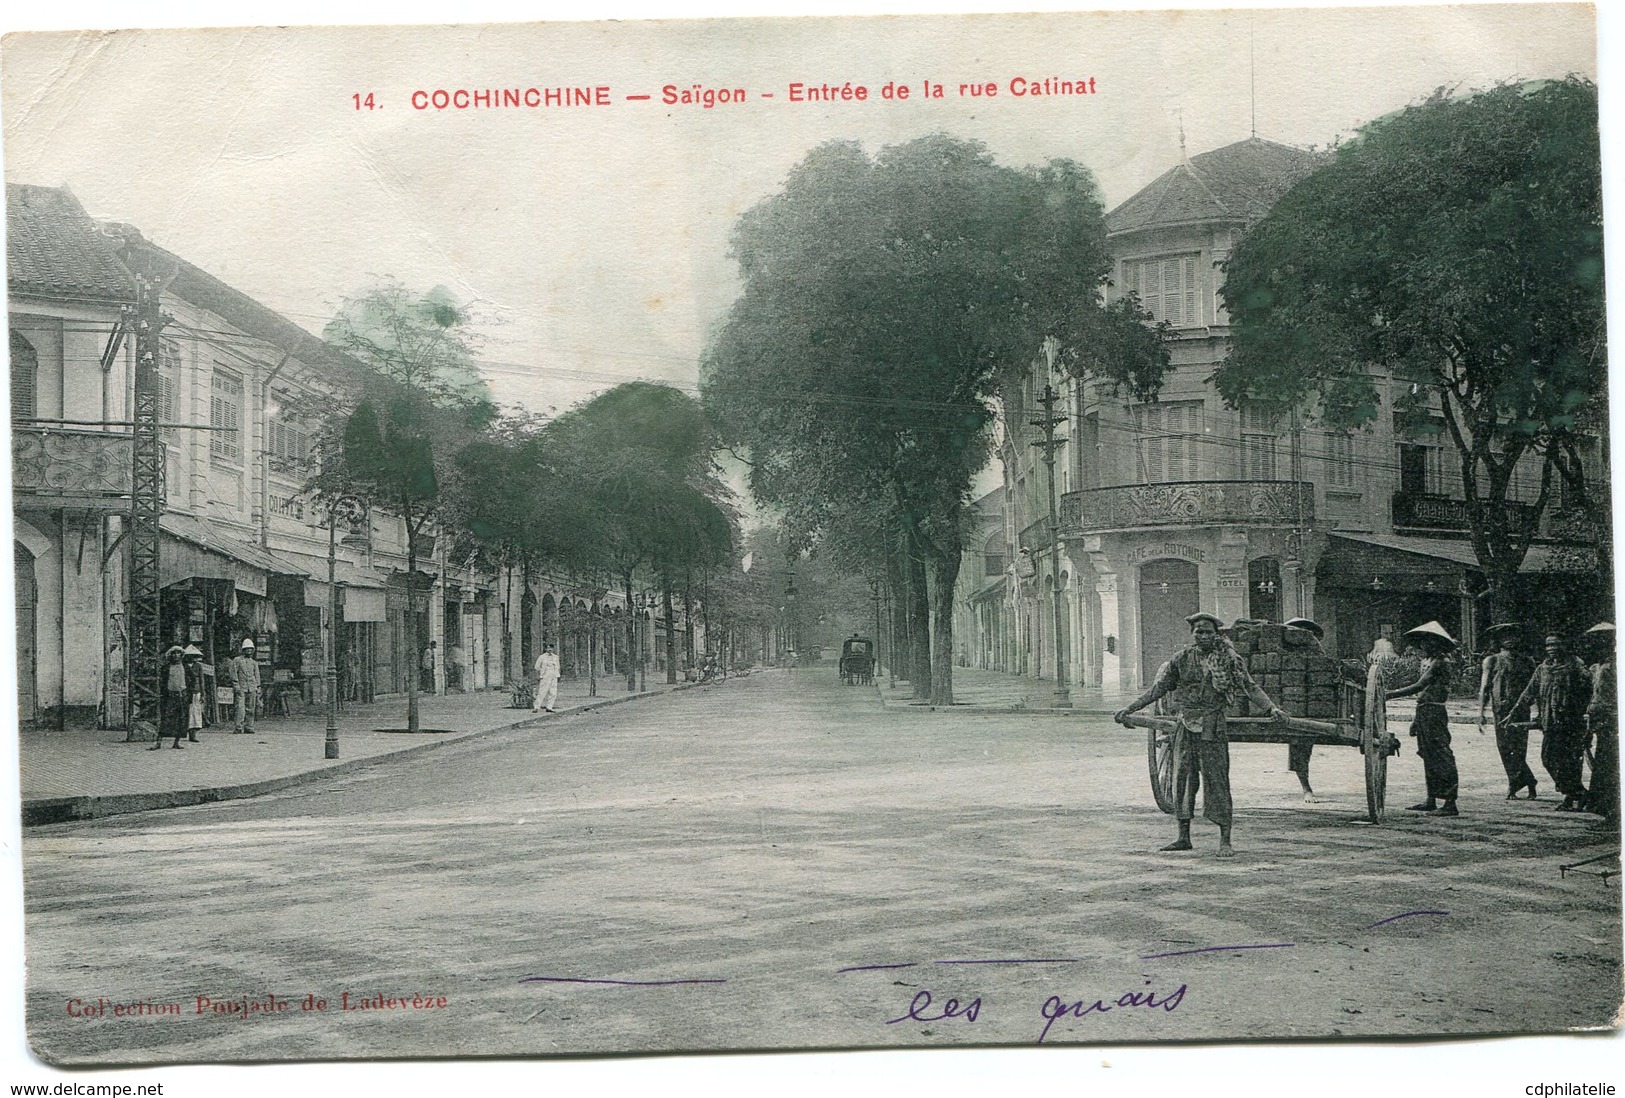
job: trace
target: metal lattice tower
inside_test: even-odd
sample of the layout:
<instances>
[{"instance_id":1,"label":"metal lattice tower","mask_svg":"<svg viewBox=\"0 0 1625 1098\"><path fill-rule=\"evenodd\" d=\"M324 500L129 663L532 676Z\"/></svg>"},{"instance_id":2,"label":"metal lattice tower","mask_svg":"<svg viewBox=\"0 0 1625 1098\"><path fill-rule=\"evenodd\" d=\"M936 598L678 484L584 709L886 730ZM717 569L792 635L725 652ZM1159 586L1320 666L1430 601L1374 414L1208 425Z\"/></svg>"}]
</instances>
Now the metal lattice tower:
<instances>
[{"instance_id":1,"label":"metal lattice tower","mask_svg":"<svg viewBox=\"0 0 1625 1098\"><path fill-rule=\"evenodd\" d=\"M159 428L161 406L159 376L162 330L167 321L162 312L162 292L172 274L156 251L148 247L136 236L127 240L122 255L136 282L132 498L131 502L129 594L129 642L127 648L127 679L131 695L130 739L156 739L161 658L160 601L160 520L164 503L165 448Z\"/></svg>"}]
</instances>

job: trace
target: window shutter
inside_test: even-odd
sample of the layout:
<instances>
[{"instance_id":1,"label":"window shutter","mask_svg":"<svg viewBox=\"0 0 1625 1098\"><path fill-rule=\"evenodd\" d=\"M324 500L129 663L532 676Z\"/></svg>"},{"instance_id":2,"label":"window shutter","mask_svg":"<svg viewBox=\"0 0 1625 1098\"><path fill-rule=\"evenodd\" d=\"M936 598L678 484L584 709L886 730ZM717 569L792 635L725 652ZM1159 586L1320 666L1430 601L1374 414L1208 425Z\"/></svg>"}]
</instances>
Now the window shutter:
<instances>
[{"instance_id":1,"label":"window shutter","mask_svg":"<svg viewBox=\"0 0 1625 1098\"><path fill-rule=\"evenodd\" d=\"M1192 325L1199 323L1197 312L1196 256L1188 256L1184 258L1183 283L1184 290L1183 299L1183 318L1185 324Z\"/></svg>"}]
</instances>

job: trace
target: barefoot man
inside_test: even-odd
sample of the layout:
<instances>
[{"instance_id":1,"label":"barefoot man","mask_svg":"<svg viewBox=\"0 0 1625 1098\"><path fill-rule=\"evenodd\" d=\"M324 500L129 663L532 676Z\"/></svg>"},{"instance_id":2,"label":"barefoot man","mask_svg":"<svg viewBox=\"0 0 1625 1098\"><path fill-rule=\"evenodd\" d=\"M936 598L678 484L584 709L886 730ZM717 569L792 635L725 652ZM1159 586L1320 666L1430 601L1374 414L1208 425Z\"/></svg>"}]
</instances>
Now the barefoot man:
<instances>
[{"instance_id":1,"label":"barefoot man","mask_svg":"<svg viewBox=\"0 0 1625 1098\"><path fill-rule=\"evenodd\" d=\"M1279 721L1285 716L1251 679L1242 658L1218 632L1223 623L1212 614L1196 613L1186 619L1191 626L1193 643L1160 668L1152 688L1114 717L1121 724L1131 714L1172 693L1178 721L1174 737L1175 793L1178 839L1164 851L1192 850L1190 831L1197 791L1203 787L1203 814L1220 828L1219 858L1233 857L1231 842L1232 813L1226 711L1244 694L1254 706Z\"/></svg>"}]
</instances>

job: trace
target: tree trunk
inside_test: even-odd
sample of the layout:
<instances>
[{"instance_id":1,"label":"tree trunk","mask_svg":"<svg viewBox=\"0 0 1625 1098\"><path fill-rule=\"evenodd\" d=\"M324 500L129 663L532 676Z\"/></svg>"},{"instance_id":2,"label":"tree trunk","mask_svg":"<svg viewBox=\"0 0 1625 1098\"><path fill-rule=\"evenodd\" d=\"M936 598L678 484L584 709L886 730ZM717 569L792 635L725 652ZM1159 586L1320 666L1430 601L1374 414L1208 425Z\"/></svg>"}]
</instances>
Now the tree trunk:
<instances>
[{"instance_id":1,"label":"tree trunk","mask_svg":"<svg viewBox=\"0 0 1625 1098\"><path fill-rule=\"evenodd\" d=\"M407 730L415 734L420 728L419 695L419 681L422 671L422 655L427 643L419 631L417 575L417 531L410 515L410 508L406 508L408 595L408 633L411 640L410 662L407 676Z\"/></svg>"},{"instance_id":2,"label":"tree trunk","mask_svg":"<svg viewBox=\"0 0 1625 1098\"><path fill-rule=\"evenodd\" d=\"M905 594L906 608L905 617L910 655L910 677L913 698L929 701L932 691L932 668L930 648L930 605L925 564L917 553L909 552L905 560Z\"/></svg>"},{"instance_id":3,"label":"tree trunk","mask_svg":"<svg viewBox=\"0 0 1625 1098\"><path fill-rule=\"evenodd\" d=\"M669 581L663 581L663 612L666 625L666 682L674 685L677 681L676 652L676 639L673 616L673 593Z\"/></svg>"},{"instance_id":4,"label":"tree trunk","mask_svg":"<svg viewBox=\"0 0 1625 1098\"><path fill-rule=\"evenodd\" d=\"M626 633L628 658L626 662L627 693L635 693L637 688L637 669L642 655L637 646L636 623L636 610L633 600L631 569L627 569L622 575L626 612Z\"/></svg>"},{"instance_id":5,"label":"tree trunk","mask_svg":"<svg viewBox=\"0 0 1625 1098\"><path fill-rule=\"evenodd\" d=\"M906 679L911 665L908 656L905 634L901 624L902 607L903 573L900 561L896 554L888 554L886 560L888 597L886 601L887 663L892 686L899 677Z\"/></svg>"},{"instance_id":6,"label":"tree trunk","mask_svg":"<svg viewBox=\"0 0 1625 1098\"><path fill-rule=\"evenodd\" d=\"M932 571L931 612L931 704L946 706L954 704L953 687L953 630L954 592L961 559L958 554L935 554Z\"/></svg>"},{"instance_id":7,"label":"tree trunk","mask_svg":"<svg viewBox=\"0 0 1625 1098\"><path fill-rule=\"evenodd\" d=\"M589 697L597 697L597 679L599 652L599 623L602 606L596 600L589 613L588 628L587 658L589 677Z\"/></svg>"},{"instance_id":8,"label":"tree trunk","mask_svg":"<svg viewBox=\"0 0 1625 1098\"><path fill-rule=\"evenodd\" d=\"M689 581L685 579L685 584L682 594L682 602L685 615L685 670L695 667L695 636L693 612L693 601Z\"/></svg>"}]
</instances>

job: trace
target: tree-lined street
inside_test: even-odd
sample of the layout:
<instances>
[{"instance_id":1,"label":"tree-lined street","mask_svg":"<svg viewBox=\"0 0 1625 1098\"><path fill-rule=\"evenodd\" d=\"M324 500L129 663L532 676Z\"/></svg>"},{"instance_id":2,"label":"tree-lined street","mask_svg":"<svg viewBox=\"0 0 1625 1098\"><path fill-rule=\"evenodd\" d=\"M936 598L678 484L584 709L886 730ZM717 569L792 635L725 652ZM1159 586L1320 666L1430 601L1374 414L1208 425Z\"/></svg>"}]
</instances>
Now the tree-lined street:
<instances>
[{"instance_id":1,"label":"tree-lined street","mask_svg":"<svg viewBox=\"0 0 1625 1098\"><path fill-rule=\"evenodd\" d=\"M167 1061L787 1047L1038 1042L1054 1042L1554 1030L1606 1016L1617 996L1619 923L1614 884L1559 868L1605 850L1611 837L1588 817L1553 815L1549 802L1503 802L1492 738L1460 733L1463 817L1444 821L1397 814L1380 828L1364 823L1359 755L1316 752L1317 805L1301 804L1281 747L1234 748L1238 859L1215 860L1213 830L1198 820L1194 854L1157 854L1173 826L1150 802L1143 739L1100 716L928 713L838 684L831 665L760 675L483 738L257 800L34 829L26 837L30 1040L50 1062ZM180 1014L113 1017L113 1004L179 1004ZM1400 790L1421 780L1408 747L1390 776ZM226 1004L266 1004L271 995L287 1009L244 1017ZM73 1017L73 1011L106 999L107 1017ZM326 1011L301 1010L306 995L327 999Z\"/></svg>"}]
</instances>

